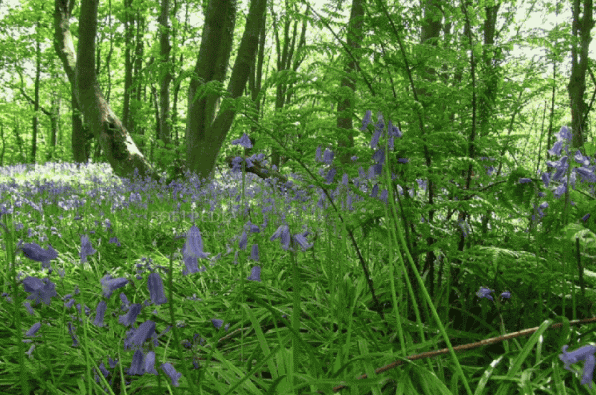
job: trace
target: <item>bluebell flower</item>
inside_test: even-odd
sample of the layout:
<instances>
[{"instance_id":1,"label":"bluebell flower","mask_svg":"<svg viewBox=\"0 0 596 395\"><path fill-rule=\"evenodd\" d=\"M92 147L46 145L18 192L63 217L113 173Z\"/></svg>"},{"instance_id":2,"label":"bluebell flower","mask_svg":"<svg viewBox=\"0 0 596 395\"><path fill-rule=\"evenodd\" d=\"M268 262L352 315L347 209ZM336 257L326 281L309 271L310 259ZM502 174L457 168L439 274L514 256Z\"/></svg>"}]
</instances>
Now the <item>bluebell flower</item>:
<instances>
[{"instance_id":1,"label":"bluebell flower","mask_svg":"<svg viewBox=\"0 0 596 395\"><path fill-rule=\"evenodd\" d=\"M173 366L169 363L165 363L161 365L161 369L170 377L173 386L178 387L179 385L178 381L182 375L181 373L177 372Z\"/></svg>"},{"instance_id":2,"label":"bluebell flower","mask_svg":"<svg viewBox=\"0 0 596 395\"><path fill-rule=\"evenodd\" d=\"M245 134L247 133L243 133L242 137L239 139L233 140L231 144L234 145L240 145L248 149L253 147L249 137Z\"/></svg>"},{"instance_id":3,"label":"bluebell flower","mask_svg":"<svg viewBox=\"0 0 596 395\"><path fill-rule=\"evenodd\" d=\"M132 346L140 347L145 341L151 338L155 331L155 322L148 320L142 324L135 330L133 330L131 336L125 340L125 349L129 348Z\"/></svg>"},{"instance_id":4,"label":"bluebell flower","mask_svg":"<svg viewBox=\"0 0 596 395\"><path fill-rule=\"evenodd\" d=\"M349 181L349 177L347 173L344 173L342 177L342 182L341 180L342 185L347 186Z\"/></svg>"},{"instance_id":5,"label":"bluebell flower","mask_svg":"<svg viewBox=\"0 0 596 395\"><path fill-rule=\"evenodd\" d=\"M199 229L194 225L189 229L185 246L183 253L186 257L186 255L192 256L198 258L207 258L210 254L203 252L203 243L201 233Z\"/></svg>"},{"instance_id":6,"label":"bluebell flower","mask_svg":"<svg viewBox=\"0 0 596 395\"><path fill-rule=\"evenodd\" d=\"M37 322L39 323L35 323L25 334L25 336L30 337L34 337L35 335L41 327L41 323Z\"/></svg>"},{"instance_id":7,"label":"bluebell flower","mask_svg":"<svg viewBox=\"0 0 596 395\"><path fill-rule=\"evenodd\" d=\"M257 245L256 243L252 245L251 252L251 259L257 261L259 261L259 256L258 243Z\"/></svg>"},{"instance_id":8,"label":"bluebell flower","mask_svg":"<svg viewBox=\"0 0 596 395\"><path fill-rule=\"evenodd\" d=\"M260 276L261 268L258 266L254 266L251 270L251 274L247 279L251 281L261 281Z\"/></svg>"},{"instance_id":9,"label":"bluebell flower","mask_svg":"<svg viewBox=\"0 0 596 395\"><path fill-rule=\"evenodd\" d=\"M26 257L32 260L42 263L42 267L49 268L49 261L58 258L58 252L54 250L50 244L47 249L41 248L38 244L34 243L26 243L18 246L17 245L17 249L20 249Z\"/></svg>"},{"instance_id":10,"label":"bluebell flower","mask_svg":"<svg viewBox=\"0 0 596 395\"><path fill-rule=\"evenodd\" d=\"M334 178L336 174L336 170L335 168L331 168L325 177L325 180L327 183L328 184L332 183Z\"/></svg>"},{"instance_id":11,"label":"bluebell flower","mask_svg":"<svg viewBox=\"0 0 596 395\"><path fill-rule=\"evenodd\" d=\"M162 304L167 303L167 298L165 297L162 279L159 274L154 272L154 273L149 274L148 279L148 289L150 293L151 301L155 304L159 305Z\"/></svg>"},{"instance_id":12,"label":"bluebell flower","mask_svg":"<svg viewBox=\"0 0 596 395\"><path fill-rule=\"evenodd\" d=\"M574 371L569 366L580 361L584 361L584 367L581 384L588 384L589 388L592 389L592 378L596 360L594 354L596 351L596 347L592 345L587 345L571 352L567 352L568 345L562 346L562 354L559 354L560 360L564 362L564 368L572 372Z\"/></svg>"},{"instance_id":13,"label":"bluebell flower","mask_svg":"<svg viewBox=\"0 0 596 395\"><path fill-rule=\"evenodd\" d=\"M112 279L110 275L105 275L100 281L102 285L103 296L109 299L113 291L120 288L124 286L128 283L127 279L123 277L114 279Z\"/></svg>"},{"instance_id":14,"label":"bluebell flower","mask_svg":"<svg viewBox=\"0 0 596 395\"><path fill-rule=\"evenodd\" d=\"M493 301L493 297L489 294L495 291L485 287L481 287L479 291L475 294L480 298L486 298L492 301Z\"/></svg>"},{"instance_id":15,"label":"bluebell flower","mask_svg":"<svg viewBox=\"0 0 596 395\"><path fill-rule=\"evenodd\" d=\"M278 238L280 238L281 244L282 244L282 248L286 250L289 248L290 238L290 234L288 225L284 224L279 226L275 233L271 236L270 241L272 241Z\"/></svg>"},{"instance_id":16,"label":"bluebell flower","mask_svg":"<svg viewBox=\"0 0 596 395\"><path fill-rule=\"evenodd\" d=\"M362 126L360 130L363 131L364 131L371 122L372 112L371 110L367 110L364 117L362 121Z\"/></svg>"},{"instance_id":17,"label":"bluebell flower","mask_svg":"<svg viewBox=\"0 0 596 395\"><path fill-rule=\"evenodd\" d=\"M156 375L159 373L155 370L154 366L155 362L155 358L156 356L154 351L150 351L146 354L144 364L144 369L146 373L150 373Z\"/></svg>"},{"instance_id":18,"label":"bluebell flower","mask_svg":"<svg viewBox=\"0 0 596 395\"><path fill-rule=\"evenodd\" d=\"M246 231L243 231L243 232L240 238L238 247L240 248L238 249L244 250L246 249L248 240Z\"/></svg>"},{"instance_id":19,"label":"bluebell flower","mask_svg":"<svg viewBox=\"0 0 596 395\"><path fill-rule=\"evenodd\" d=\"M93 324L99 327L103 327L104 326L103 322L105 313L107 308L107 303L103 300L98 303L98 304L96 308L96 317L94 321L93 320ZM74 302L74 299L71 300Z\"/></svg>"},{"instance_id":20,"label":"bluebell flower","mask_svg":"<svg viewBox=\"0 0 596 395\"><path fill-rule=\"evenodd\" d=\"M86 235L82 235L81 238L81 250L79 254L80 254L81 264L86 263L87 260L87 256L95 253L96 251L92 246L88 236Z\"/></svg>"},{"instance_id":21,"label":"bluebell flower","mask_svg":"<svg viewBox=\"0 0 596 395\"><path fill-rule=\"evenodd\" d=\"M189 229L183 253L183 259L186 267L183 271L183 275L186 275L199 272L198 263L198 258L207 258L210 254L203 252L203 243L201 234L198 228L194 225Z\"/></svg>"},{"instance_id":22,"label":"bluebell flower","mask_svg":"<svg viewBox=\"0 0 596 395\"><path fill-rule=\"evenodd\" d=\"M220 319L211 319L212 323L216 329L220 329L223 324L224 321ZM224 327L224 330L227 331L229 327L230 324L226 324Z\"/></svg>"},{"instance_id":23,"label":"bluebell flower","mask_svg":"<svg viewBox=\"0 0 596 395\"><path fill-rule=\"evenodd\" d=\"M137 349L134 353L132 358L131 367L128 369L127 374L132 375L142 375L145 373L143 361L144 359L144 355L142 351Z\"/></svg>"},{"instance_id":24,"label":"bluebell flower","mask_svg":"<svg viewBox=\"0 0 596 395\"><path fill-rule=\"evenodd\" d=\"M72 340L73 340L72 348L73 347L78 347L79 343L78 340L76 336L76 326L75 328L72 324L72 322L68 322L68 330Z\"/></svg>"},{"instance_id":25,"label":"bluebell flower","mask_svg":"<svg viewBox=\"0 0 596 395\"><path fill-rule=\"evenodd\" d=\"M509 291L506 291L502 292L500 296L501 296L501 298L505 299L509 299L511 297L511 293Z\"/></svg>"},{"instance_id":26,"label":"bluebell flower","mask_svg":"<svg viewBox=\"0 0 596 395\"><path fill-rule=\"evenodd\" d=\"M55 288L55 284L48 280L43 281L37 278L28 276L23 280L23 284L25 291L31 293L31 295L27 297L28 301L34 299L36 303L43 301L47 305L49 305L52 297L57 295Z\"/></svg>"},{"instance_id":27,"label":"bluebell flower","mask_svg":"<svg viewBox=\"0 0 596 395\"><path fill-rule=\"evenodd\" d=\"M323 161L324 163L329 165L332 164L333 159L334 157L334 153L330 150L328 148L324 150L323 157Z\"/></svg>"},{"instance_id":28,"label":"bluebell flower","mask_svg":"<svg viewBox=\"0 0 596 395\"><path fill-rule=\"evenodd\" d=\"M306 233L308 232L302 232L304 233L299 233L293 236L295 243L296 243L301 246L301 247L303 251L308 249L312 247L313 243L309 244L306 238Z\"/></svg>"},{"instance_id":29,"label":"bluebell flower","mask_svg":"<svg viewBox=\"0 0 596 395\"><path fill-rule=\"evenodd\" d=\"M131 304L128 310L127 314L119 316L119 323L125 326L131 326L135 322L137 317L140 313L142 306L141 304Z\"/></svg>"}]
</instances>

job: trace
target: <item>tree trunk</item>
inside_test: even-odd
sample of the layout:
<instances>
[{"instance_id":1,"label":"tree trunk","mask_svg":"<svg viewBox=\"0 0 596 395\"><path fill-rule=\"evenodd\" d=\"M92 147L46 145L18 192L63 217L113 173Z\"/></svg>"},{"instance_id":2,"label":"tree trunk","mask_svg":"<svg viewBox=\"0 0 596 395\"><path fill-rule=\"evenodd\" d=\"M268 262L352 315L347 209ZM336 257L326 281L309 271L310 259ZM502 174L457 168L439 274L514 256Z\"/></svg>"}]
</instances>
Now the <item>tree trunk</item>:
<instances>
[{"instance_id":1,"label":"tree trunk","mask_svg":"<svg viewBox=\"0 0 596 395\"><path fill-rule=\"evenodd\" d=\"M133 79L133 72L132 49L134 34L134 22L132 4L132 0L124 0L125 13L124 17L125 23L125 40L126 38L124 56L125 67L124 74L124 87L123 106L122 119L124 127L128 130L133 130L132 126L131 103Z\"/></svg>"},{"instance_id":2,"label":"tree trunk","mask_svg":"<svg viewBox=\"0 0 596 395\"><path fill-rule=\"evenodd\" d=\"M442 15L439 0L427 0L424 4L424 18L422 22L421 37L421 44L431 45L436 47L442 26ZM428 250L426 254L425 262L425 266L429 271L429 282L430 295L434 297L434 283L435 277L434 268L435 254L433 248L436 241L432 236L428 236L426 241ZM432 208L434 202L435 185L430 178L428 184L429 195L428 202ZM425 79L433 81L437 71L432 67L427 67ZM425 95L427 100L431 94L425 89L419 89L419 98L422 99ZM434 222L434 210L430 210L428 216L428 223L432 225ZM427 158L427 165L430 169L431 164L429 158ZM417 256L417 252L414 252L413 256ZM417 284L414 280L413 285Z\"/></svg>"},{"instance_id":3,"label":"tree trunk","mask_svg":"<svg viewBox=\"0 0 596 395\"><path fill-rule=\"evenodd\" d=\"M39 133L39 117L40 99L39 101L41 70L41 52L40 43L37 36L36 38L36 68L35 77L34 100L34 114L32 118L32 136L31 159L32 163L36 163L37 141L37 137ZM39 21L36 24L36 30L39 31Z\"/></svg>"},{"instance_id":4,"label":"tree trunk","mask_svg":"<svg viewBox=\"0 0 596 395\"><path fill-rule=\"evenodd\" d=\"M162 75L160 83L159 104L160 113L159 118L159 139L166 144L170 142L170 126L169 122L170 114L169 88L172 77L169 68L169 62L171 46L169 39L169 28L168 24L169 12L169 0L161 0L161 12L159 20L160 28L160 46L161 64L163 69L159 75Z\"/></svg>"},{"instance_id":5,"label":"tree trunk","mask_svg":"<svg viewBox=\"0 0 596 395\"><path fill-rule=\"evenodd\" d=\"M592 0L583 0L583 8L582 17L580 17L580 0L573 0L573 12L572 37L578 39L577 43L573 42L571 46L572 58L572 69L568 89L570 99L572 119L572 146L576 148L582 147L587 133L586 128L587 124L586 119L586 104L583 98L586 87L585 75L587 70L589 56L588 52L591 39L591 31L594 26L593 11L593 4Z\"/></svg>"},{"instance_id":6,"label":"tree trunk","mask_svg":"<svg viewBox=\"0 0 596 395\"><path fill-rule=\"evenodd\" d=\"M344 165L350 163L351 154L348 150L354 147L354 134L352 120L354 113L354 107L356 84L356 77L358 69L358 63L359 55L355 53L361 47L362 35L362 20L364 16L363 0L353 0L352 5L350 19L348 23L347 38L347 46L352 53L346 53L347 60L344 70L345 74L341 82L341 87L340 94L344 97L338 102L337 128L340 129L340 136L338 142L338 146L340 149L339 161Z\"/></svg>"},{"instance_id":7,"label":"tree trunk","mask_svg":"<svg viewBox=\"0 0 596 395\"><path fill-rule=\"evenodd\" d=\"M237 4L235 0L211 0L207 8L201 44L195 68L195 76L189 86L186 136L187 142L187 162L189 170L201 179L211 177L219 152L231 125L236 111L228 100L240 97L243 93L257 51L259 34L264 17L267 0L252 0L243 35L227 89L230 99L225 99L215 119L213 119L220 94L206 93L198 94L199 87L209 81L224 81L231 51Z\"/></svg>"},{"instance_id":8,"label":"tree trunk","mask_svg":"<svg viewBox=\"0 0 596 395\"><path fill-rule=\"evenodd\" d=\"M84 125L81 110L77 99L75 70L76 64L76 56L69 26L69 20L76 0L55 0L54 23L54 47L57 54L61 60L71 86L72 128L71 145L73 156L75 163L86 163L90 155L90 140L93 136L88 127Z\"/></svg>"},{"instance_id":9,"label":"tree trunk","mask_svg":"<svg viewBox=\"0 0 596 395\"><path fill-rule=\"evenodd\" d=\"M303 20L302 33L297 48L296 47L297 29L298 21L293 21L294 25L292 34L289 33L292 21L290 17L291 13L289 1L285 0L285 13L283 30L284 34L282 43L278 33L282 29L277 26L276 14L270 4L270 9L272 16L273 31L275 36L275 40L277 56L277 72L281 72L285 70L291 70L296 71L301 62L295 55L300 47L304 46L306 42L305 36L307 23ZM291 83L279 82L276 88L275 117L274 122L276 126L275 130L281 131L286 120L283 112L284 106L288 105L291 97L289 90L291 87ZM272 153L271 166L275 165L278 168L286 162L282 158L280 151L276 147L272 147ZM285 143L289 143L286 133L282 134L278 137Z\"/></svg>"},{"instance_id":10,"label":"tree trunk","mask_svg":"<svg viewBox=\"0 0 596 395\"><path fill-rule=\"evenodd\" d=\"M94 135L98 140L115 174L122 177L132 177L137 168L140 176L150 176L157 179L157 175L138 149L120 121L104 98L99 86L95 72L95 38L97 30L97 10L99 0L82 0L81 7L76 76L78 99L82 109L85 119Z\"/></svg>"}]
</instances>

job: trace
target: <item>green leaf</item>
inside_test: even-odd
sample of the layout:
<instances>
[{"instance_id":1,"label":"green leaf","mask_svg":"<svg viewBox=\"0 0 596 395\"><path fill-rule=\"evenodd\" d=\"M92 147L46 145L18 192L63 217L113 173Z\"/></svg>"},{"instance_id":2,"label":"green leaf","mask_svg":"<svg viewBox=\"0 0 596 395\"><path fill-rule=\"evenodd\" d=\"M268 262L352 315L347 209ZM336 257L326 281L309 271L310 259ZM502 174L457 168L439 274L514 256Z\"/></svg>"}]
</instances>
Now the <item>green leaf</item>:
<instances>
[{"instance_id":1,"label":"green leaf","mask_svg":"<svg viewBox=\"0 0 596 395\"><path fill-rule=\"evenodd\" d=\"M532 178L531 174L526 170L522 168L515 168L508 177L506 190L509 197L515 204L528 208L533 200L535 189L534 181L527 183L521 183L518 181L522 178Z\"/></svg>"}]
</instances>

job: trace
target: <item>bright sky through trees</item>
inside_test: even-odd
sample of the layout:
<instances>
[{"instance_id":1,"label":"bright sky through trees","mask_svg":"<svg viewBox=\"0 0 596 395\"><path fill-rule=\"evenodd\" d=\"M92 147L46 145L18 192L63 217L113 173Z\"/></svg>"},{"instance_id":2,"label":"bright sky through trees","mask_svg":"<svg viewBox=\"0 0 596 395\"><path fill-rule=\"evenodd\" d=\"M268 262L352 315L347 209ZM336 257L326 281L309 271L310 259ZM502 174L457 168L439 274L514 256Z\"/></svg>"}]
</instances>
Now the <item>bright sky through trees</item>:
<instances>
[{"instance_id":1,"label":"bright sky through trees","mask_svg":"<svg viewBox=\"0 0 596 395\"><path fill-rule=\"evenodd\" d=\"M554 12L548 13L542 9L544 0L530 12L528 4L522 4L518 6L514 22L508 32L504 32L508 40L516 41L518 37L526 37L530 31L543 37L550 30L554 28L557 22L562 23L571 23L571 10L568 3L557 17ZM520 47L516 44L510 54L515 58L537 59L546 55L546 49L540 48ZM0 0L0 19L4 18L10 8L16 7L23 0ZM325 15L323 9L325 4L329 4L330 0L307 0L320 15ZM556 66L565 75L569 75L570 65L570 52L561 65ZM344 0L344 7L338 12L344 15L344 23L346 23L349 15L350 0ZM23 65L28 75L33 76L33 58L25 60ZM199 19L196 15L190 15L191 25L202 25L202 14ZM157 19L149 21L149 31L154 31L157 27ZM593 40L590 46L590 53L592 57L596 53L596 40ZM322 34L332 40L331 35L327 30L315 32L318 36ZM503 4L499 11L500 16L507 10L510 4ZM247 9L247 0L240 0L242 10ZM52 45L49 41L42 45L42 51ZM504 22L501 18L497 27L500 30ZM550 75L552 67L548 67L545 77ZM313 30L309 29L306 36L312 34ZM123 33L123 26L116 30ZM181 10L180 18L184 17ZM1 80L6 74L0 76ZM280 9L278 4L275 9Z\"/></svg>"}]
</instances>

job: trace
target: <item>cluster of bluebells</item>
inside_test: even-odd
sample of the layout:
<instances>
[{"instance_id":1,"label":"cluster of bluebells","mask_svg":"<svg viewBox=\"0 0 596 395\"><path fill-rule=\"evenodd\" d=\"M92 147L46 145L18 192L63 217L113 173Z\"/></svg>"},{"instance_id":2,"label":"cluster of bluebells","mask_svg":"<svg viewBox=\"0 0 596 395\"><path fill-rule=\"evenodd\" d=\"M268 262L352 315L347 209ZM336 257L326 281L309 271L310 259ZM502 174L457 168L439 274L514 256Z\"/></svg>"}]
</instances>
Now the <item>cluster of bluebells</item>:
<instances>
[{"instance_id":1,"label":"cluster of bluebells","mask_svg":"<svg viewBox=\"0 0 596 395\"><path fill-rule=\"evenodd\" d=\"M569 169L569 150L572 137L571 133L567 127L563 125L557 135L557 140L553 146L548 152L552 155L559 156L558 160L546 161L547 166L553 170L541 173L541 178L545 187L549 188L552 182L556 182L553 186L553 196L558 199L567 192L568 184L567 173ZM591 183L590 190L594 195L594 184L596 180L595 170L596 166L589 158L577 150L573 157L574 161L581 166L572 168L569 175L569 184L574 190L577 181ZM545 216L544 210L550 205L545 201L535 208L540 218ZM521 183L529 183L532 179L523 178L518 181ZM590 216L589 212L581 219L585 222ZM539 192L540 198L545 196L544 192ZM533 214L532 219L536 219ZM571 202L572 206L575 203Z\"/></svg>"},{"instance_id":2,"label":"cluster of bluebells","mask_svg":"<svg viewBox=\"0 0 596 395\"><path fill-rule=\"evenodd\" d=\"M380 199L387 204L388 190L379 191L378 177L382 174L383 167L385 160L385 148L379 145L380 139L386 135L389 149L393 151L396 138L402 137L402 132L390 120L386 129L383 114L379 112L377 116L377 122L374 126L374 132L371 138L370 146L374 151L372 157L374 163L365 171L361 166L358 171L359 176L352 181L356 187L368 193L371 197ZM338 169L333 165L334 153L331 149L319 146L316 151L316 161L324 164L328 168L320 168L319 173L328 185L334 182ZM348 174L343 173L341 183L336 189L330 193L332 199L341 193L341 187L347 187L350 180ZM243 134L241 138L232 141L232 145L239 145L245 148L252 148L252 143L247 135ZM252 168L254 160L264 163L264 154L256 154L244 159L247 168ZM342 202L342 209L353 210L353 204L354 195L348 194L346 202ZM369 109L363 118L361 130L364 131L371 122L372 113ZM232 161L233 171L239 171L243 161L243 157L235 157ZM326 195L320 188L317 207L324 208ZM410 161L406 158L398 158L398 162L404 164ZM369 180L373 182L372 188L367 188L365 181ZM352 161L358 160L358 156L352 156ZM285 185L289 188L293 185Z\"/></svg>"},{"instance_id":3,"label":"cluster of bluebells","mask_svg":"<svg viewBox=\"0 0 596 395\"><path fill-rule=\"evenodd\" d=\"M492 301L494 301L492 295L490 294L494 292L495 291L485 287L482 287L478 290L476 294L479 298L486 298ZM503 299L508 299L511 297L511 293L509 291L505 291L501 293L500 297Z\"/></svg>"},{"instance_id":4,"label":"cluster of bluebells","mask_svg":"<svg viewBox=\"0 0 596 395\"><path fill-rule=\"evenodd\" d=\"M255 162L259 163L265 166L268 164L264 153L257 153L245 158L238 156L234 157L231 162L231 173L234 174L241 171L243 161L246 165L246 168L249 169L253 167ZM282 185L277 185L277 180L274 178L270 178L265 182L271 187L279 188L281 192L285 193L291 190L298 194L300 193L295 187L293 183L289 180ZM245 132L240 138L234 140L230 143L233 145L238 145L247 149L249 149L253 147L252 143L249 137ZM263 174L267 175L269 171L266 167L262 167L261 170ZM271 170L278 171L277 166L273 165Z\"/></svg>"},{"instance_id":5,"label":"cluster of bluebells","mask_svg":"<svg viewBox=\"0 0 596 395\"><path fill-rule=\"evenodd\" d=\"M340 183L335 190L329 191L329 196L333 199L346 189L350 181L356 188L372 197L387 203L388 193L387 189L379 190L379 184L378 180L383 171L383 167L385 163L385 146L380 143L383 138L387 138L387 146L389 150L393 150L395 146L395 139L400 138L404 135L391 120L386 124L382 113L378 112L370 142L370 147L373 151L372 156L373 163L366 170L361 166L358 171L358 177L351 180L347 174L343 173ZM333 184L339 170L333 164L335 154L331 149L318 146L315 155L315 162L323 163L324 167L319 169L319 174L328 185ZM252 168L254 160L264 163L264 154L255 154L247 158L235 157L232 161L233 171L240 171L243 160L245 160L247 168ZM345 201L342 201L342 210L354 211L353 201L360 200L359 196L348 192ZM239 145L245 148L252 148L252 144L248 135L244 134L240 138L232 141L232 145ZM368 110L363 117L361 131L365 131L372 122L372 111ZM320 208L325 208L326 194L319 188L319 198L316 205ZM416 179L419 189L426 190L426 180ZM404 165L410 162L409 158L398 157L397 162ZM466 236L470 230L466 223L461 223L462 229ZM489 175L495 170L492 166L485 166ZM414 196L415 190L411 187L409 191L410 198ZM398 184L397 189L400 194L404 193L402 188ZM359 159L356 155L350 159L355 162ZM494 161L494 159L484 157L480 160L489 160ZM367 181L371 181L372 187L368 186ZM397 175L391 174L394 179ZM287 185L288 189L293 185Z\"/></svg>"},{"instance_id":6,"label":"cluster of bluebells","mask_svg":"<svg viewBox=\"0 0 596 395\"><path fill-rule=\"evenodd\" d=\"M154 367L156 355L154 351L145 351L144 346L151 340L154 347L158 347L158 339L170 330L170 325L157 336L155 321L148 320L133 328L143 307L167 303L162 280L158 273L153 272L148 275L147 287L151 298L142 304L131 304L124 293L120 294L122 310L128 312L119 317L118 323L131 328L127 333L124 343L125 349L134 349L132 364L126 372L130 375L158 374ZM188 232L183 250L184 275L201 272L198 266L198 259L207 258L210 254L203 251L203 241L199 229L193 225ZM30 294L24 304L30 315L34 314L30 301L49 305L53 297L57 296L54 283L47 278L40 279L35 277L28 276L22 280L25 291ZM95 317L92 322L95 326L104 327L104 318L107 308L107 301L115 290L125 287L129 281L126 277L116 278L106 275L101 279L103 300L98 303ZM50 262L58 257L58 252L50 245L45 249L34 243L19 243L18 248L29 259L42 263L42 267L52 270ZM304 250L313 246L306 241L307 232L291 236L288 225L280 226L270 239L271 241L280 238L283 249L291 249L290 243L291 239ZM82 263L86 262L88 256L96 252L86 235L81 237L80 259ZM170 363L163 363L160 367L170 378L173 386L177 386L181 376ZM69 309L75 306L82 317L81 305L76 303L75 297L70 294L63 297L65 307ZM76 328L71 320L68 324L69 333L73 341L72 347L78 347L79 343L76 334ZM260 282L261 266L253 266L248 280ZM26 332L25 337L35 337L42 325L38 321ZM222 327L223 321L215 318L210 321L217 330ZM102 361L98 367L106 379L109 373ZM114 369L118 362L113 360L108 356L109 366ZM32 345L27 354L31 357L36 345ZM91 309L85 306L85 315L89 316ZM12 301L8 294L3 294L8 301ZM198 363L194 360L193 365L198 369ZM223 327L227 332L230 323ZM137 274L136 279L141 280L141 275ZM79 295L79 290L75 289L75 295ZM96 371L96 382L100 381ZM246 240L240 242L246 246ZM33 342L28 339L24 342ZM254 254L258 255L258 249Z\"/></svg>"},{"instance_id":7,"label":"cluster of bluebells","mask_svg":"<svg viewBox=\"0 0 596 395\"><path fill-rule=\"evenodd\" d=\"M373 151L372 157L373 163L366 172L361 166L358 171L359 175L352 181L355 187L365 191L373 198L378 198L387 204L388 191L384 188L379 194L379 185L377 181L383 170L383 166L385 162L385 148L378 145L382 137L387 137L388 149L393 151L396 138L402 137L402 133L390 120L385 130L385 122L382 113L377 113L377 122L374 126L374 131L370 143L370 147ZM319 173L328 185L334 182L337 173L337 169L333 164L334 156L334 152L328 148L323 149L317 146L315 161L325 164L327 168L320 168ZM332 198L340 193L342 187L346 188L350 180L348 174L344 173L341 179L341 183L331 194ZM366 130L371 121L372 113L369 109L363 117L361 131ZM353 210L352 202L353 204L354 195L348 193L346 201L346 206L341 207L350 211ZM317 205L324 208L324 194L320 190L320 196ZM372 188L368 189L363 181L370 180L373 184ZM405 164L410 161L406 158L399 158L397 162ZM358 160L358 156L354 156L350 159L354 161Z\"/></svg>"}]
</instances>

